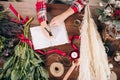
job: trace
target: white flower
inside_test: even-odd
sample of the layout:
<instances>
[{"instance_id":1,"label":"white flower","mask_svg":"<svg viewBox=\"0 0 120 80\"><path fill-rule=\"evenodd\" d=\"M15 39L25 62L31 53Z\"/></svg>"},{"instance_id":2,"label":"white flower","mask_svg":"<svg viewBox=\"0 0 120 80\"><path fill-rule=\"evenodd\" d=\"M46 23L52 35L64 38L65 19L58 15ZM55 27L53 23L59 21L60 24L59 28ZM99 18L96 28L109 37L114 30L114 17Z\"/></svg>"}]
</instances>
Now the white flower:
<instances>
[{"instance_id":1,"label":"white flower","mask_svg":"<svg viewBox=\"0 0 120 80\"><path fill-rule=\"evenodd\" d=\"M105 9L104 12L105 15L111 16L112 10L110 9Z\"/></svg>"},{"instance_id":2,"label":"white flower","mask_svg":"<svg viewBox=\"0 0 120 80\"><path fill-rule=\"evenodd\" d=\"M120 1L116 1L115 3L115 7L116 7L120 8Z\"/></svg>"},{"instance_id":3,"label":"white flower","mask_svg":"<svg viewBox=\"0 0 120 80\"><path fill-rule=\"evenodd\" d=\"M111 5L107 5L107 6L104 10L104 14L110 16L111 16L111 14L113 11Z\"/></svg>"}]
</instances>

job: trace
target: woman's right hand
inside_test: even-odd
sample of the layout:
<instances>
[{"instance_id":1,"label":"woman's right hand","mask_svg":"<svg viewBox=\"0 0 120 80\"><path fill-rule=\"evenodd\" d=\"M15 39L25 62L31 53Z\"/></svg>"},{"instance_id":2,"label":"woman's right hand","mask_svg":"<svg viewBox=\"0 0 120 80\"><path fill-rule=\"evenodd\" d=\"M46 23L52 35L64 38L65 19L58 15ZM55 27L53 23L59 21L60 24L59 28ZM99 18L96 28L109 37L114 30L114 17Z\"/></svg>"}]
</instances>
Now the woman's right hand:
<instances>
[{"instance_id":1,"label":"woman's right hand","mask_svg":"<svg viewBox=\"0 0 120 80\"><path fill-rule=\"evenodd\" d=\"M50 29L50 28L46 22L47 21L45 21L41 22L41 24L42 30L44 34L47 38L52 38L54 36L50 34L52 34L52 33Z\"/></svg>"}]
</instances>

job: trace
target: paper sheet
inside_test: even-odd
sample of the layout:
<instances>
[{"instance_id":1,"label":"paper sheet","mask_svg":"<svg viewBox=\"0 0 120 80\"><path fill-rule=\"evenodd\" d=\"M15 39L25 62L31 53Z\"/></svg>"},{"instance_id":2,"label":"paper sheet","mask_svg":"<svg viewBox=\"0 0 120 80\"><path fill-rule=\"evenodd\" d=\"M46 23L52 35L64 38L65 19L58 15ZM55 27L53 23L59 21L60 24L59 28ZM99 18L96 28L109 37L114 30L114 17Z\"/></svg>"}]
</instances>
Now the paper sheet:
<instances>
[{"instance_id":1,"label":"paper sheet","mask_svg":"<svg viewBox=\"0 0 120 80\"><path fill-rule=\"evenodd\" d=\"M34 47L34 50L46 48L53 46L55 46L65 44L69 42L68 39L68 37L65 25L63 22L60 26L52 26L50 27L52 32L54 36L54 37L50 39L51 38L48 38L43 34L41 26L37 26L33 27L30 28L31 36Z\"/></svg>"}]
</instances>

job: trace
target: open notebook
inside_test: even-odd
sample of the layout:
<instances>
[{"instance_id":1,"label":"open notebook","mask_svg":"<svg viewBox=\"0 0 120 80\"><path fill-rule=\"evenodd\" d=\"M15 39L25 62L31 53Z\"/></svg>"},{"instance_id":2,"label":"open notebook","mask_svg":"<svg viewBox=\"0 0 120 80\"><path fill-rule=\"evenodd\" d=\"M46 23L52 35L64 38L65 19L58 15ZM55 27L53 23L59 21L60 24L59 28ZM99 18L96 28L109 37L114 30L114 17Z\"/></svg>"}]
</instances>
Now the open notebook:
<instances>
[{"instance_id":1,"label":"open notebook","mask_svg":"<svg viewBox=\"0 0 120 80\"><path fill-rule=\"evenodd\" d=\"M52 26L50 27L53 35L55 36L52 38L48 38L44 35L42 30L41 27L42 26L38 26L32 27L30 29L32 40L34 47L35 51L36 49L40 49L47 48L53 46L61 45L69 42L68 39L68 37L65 25L63 22L60 26L53 26L55 27Z\"/></svg>"}]
</instances>

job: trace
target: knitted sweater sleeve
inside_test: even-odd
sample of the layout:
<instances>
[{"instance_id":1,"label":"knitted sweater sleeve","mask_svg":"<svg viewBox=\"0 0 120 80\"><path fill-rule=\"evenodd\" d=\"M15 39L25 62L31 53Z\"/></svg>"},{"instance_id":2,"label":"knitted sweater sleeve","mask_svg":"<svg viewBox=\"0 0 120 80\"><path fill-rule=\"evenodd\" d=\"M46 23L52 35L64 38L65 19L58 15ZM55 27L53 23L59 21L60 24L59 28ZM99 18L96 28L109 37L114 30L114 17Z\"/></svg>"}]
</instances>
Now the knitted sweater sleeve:
<instances>
[{"instance_id":1,"label":"knitted sweater sleeve","mask_svg":"<svg viewBox=\"0 0 120 80\"><path fill-rule=\"evenodd\" d=\"M47 13L46 8L46 4L44 0L38 0L36 4L36 10L38 18L38 19L40 23L47 20L46 13Z\"/></svg>"},{"instance_id":2,"label":"knitted sweater sleeve","mask_svg":"<svg viewBox=\"0 0 120 80\"><path fill-rule=\"evenodd\" d=\"M74 13L79 12L83 9L88 2L88 0L78 0L76 1L75 1L71 7L73 9Z\"/></svg>"}]
</instances>

